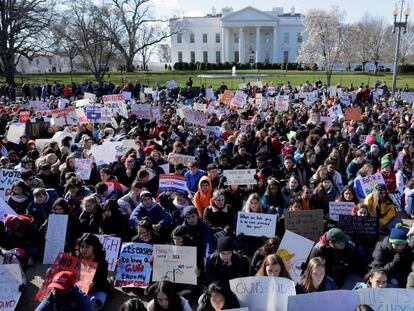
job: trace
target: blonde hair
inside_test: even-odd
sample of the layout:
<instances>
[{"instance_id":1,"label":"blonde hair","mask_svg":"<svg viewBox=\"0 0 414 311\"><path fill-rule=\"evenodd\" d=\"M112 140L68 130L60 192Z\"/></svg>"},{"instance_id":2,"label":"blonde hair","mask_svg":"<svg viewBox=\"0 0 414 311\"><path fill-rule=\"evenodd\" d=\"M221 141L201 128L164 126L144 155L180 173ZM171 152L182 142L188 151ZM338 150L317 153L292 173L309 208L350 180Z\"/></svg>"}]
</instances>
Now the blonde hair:
<instances>
[{"instance_id":1,"label":"blonde hair","mask_svg":"<svg viewBox=\"0 0 414 311\"><path fill-rule=\"evenodd\" d=\"M248 198L242 210L244 212L252 212L250 208L251 201L253 200L257 200L259 205L258 211L255 212L259 213L263 213L263 209L260 195L256 193L251 193Z\"/></svg>"},{"instance_id":2,"label":"blonde hair","mask_svg":"<svg viewBox=\"0 0 414 311\"><path fill-rule=\"evenodd\" d=\"M90 195L85 197L82 199L82 201L81 205L84 210L85 208L85 204L88 203L93 202L95 204L95 208L97 208L99 204L98 200L94 195Z\"/></svg>"},{"instance_id":3,"label":"blonde hair","mask_svg":"<svg viewBox=\"0 0 414 311\"><path fill-rule=\"evenodd\" d=\"M304 291L308 293L310 292L314 292L318 289L314 288L312 278L312 274L315 269L319 267L323 267L325 270L326 262L322 257L315 257L309 260L309 262L304 273L304 279L303 283L304 287Z\"/></svg>"}]
</instances>

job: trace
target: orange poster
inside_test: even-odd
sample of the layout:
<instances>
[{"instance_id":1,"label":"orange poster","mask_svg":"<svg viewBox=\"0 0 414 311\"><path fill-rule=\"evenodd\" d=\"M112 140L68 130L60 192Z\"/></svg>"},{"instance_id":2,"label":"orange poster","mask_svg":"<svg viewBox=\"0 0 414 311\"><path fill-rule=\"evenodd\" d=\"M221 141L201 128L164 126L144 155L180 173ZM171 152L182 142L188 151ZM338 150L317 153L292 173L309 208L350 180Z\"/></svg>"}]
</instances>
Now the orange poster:
<instances>
[{"instance_id":1,"label":"orange poster","mask_svg":"<svg viewBox=\"0 0 414 311\"><path fill-rule=\"evenodd\" d=\"M225 91L220 98L220 102L223 103L230 105L231 102L234 96L233 92L232 92L229 90L225 90Z\"/></svg>"}]
</instances>

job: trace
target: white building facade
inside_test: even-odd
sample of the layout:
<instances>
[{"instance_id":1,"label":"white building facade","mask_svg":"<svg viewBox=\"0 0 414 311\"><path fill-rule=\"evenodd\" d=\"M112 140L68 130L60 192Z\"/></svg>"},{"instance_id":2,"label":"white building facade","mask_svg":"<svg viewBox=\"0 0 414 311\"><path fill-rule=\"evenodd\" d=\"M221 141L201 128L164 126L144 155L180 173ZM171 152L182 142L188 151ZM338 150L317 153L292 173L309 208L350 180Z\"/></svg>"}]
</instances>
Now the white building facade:
<instances>
[{"instance_id":1,"label":"white building facade","mask_svg":"<svg viewBox=\"0 0 414 311\"><path fill-rule=\"evenodd\" d=\"M171 37L171 51L172 63L180 62L225 63L223 62L252 63L262 62L277 63L295 62L300 45L305 39L304 28L301 22L301 15L296 13L293 7L289 13L284 13L283 8L275 8L271 11L263 11L249 6L238 11L234 11L230 8L224 8L221 14L216 14L214 7L212 13L204 17L186 17L172 21L170 25L171 30L179 28L179 32Z\"/></svg>"}]
</instances>

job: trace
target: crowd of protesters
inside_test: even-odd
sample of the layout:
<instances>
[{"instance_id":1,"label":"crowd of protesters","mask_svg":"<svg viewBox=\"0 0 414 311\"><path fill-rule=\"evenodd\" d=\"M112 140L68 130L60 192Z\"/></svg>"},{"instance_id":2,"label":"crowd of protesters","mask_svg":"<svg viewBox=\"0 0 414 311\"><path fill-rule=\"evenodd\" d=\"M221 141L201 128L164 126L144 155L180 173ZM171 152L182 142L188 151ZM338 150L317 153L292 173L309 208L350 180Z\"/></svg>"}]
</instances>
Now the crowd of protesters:
<instances>
[{"instance_id":1,"label":"crowd of protesters","mask_svg":"<svg viewBox=\"0 0 414 311\"><path fill-rule=\"evenodd\" d=\"M408 87L392 98L385 82L369 86L363 83L359 87L338 85L334 92L320 81L308 82L296 86L289 84L253 86L248 82L244 91L248 96L248 102L240 108L219 101L220 96L228 87L223 83L214 93L216 100L207 97L205 86L194 88L190 78L185 87L169 89L157 84L155 93L143 95L144 85L137 83L119 87L109 82L66 85L23 85L21 98L16 99L15 88L4 85L0 87L0 163L1 169L15 169L21 171L21 179L13 184L7 202L17 215L6 215L0 225L0 263L21 263L22 273L42 259L49 214L69 214L65 246L65 253L99 263L89 293L84 293L75 285L75 276L69 271L57 273L49 287L54 288L36 310L98 310L104 307L112 292L104 250L95 233L121 237L123 242L140 242L152 244L168 244L197 247L197 286L180 286L167 281L152 284L144 293L151 299L146 308L139 299L129 299L119 310L219 310L239 308L239 302L229 286L228 280L252 275L291 278L282 253L276 254L284 232L284 214L288 211L322 209L324 214L324 232L313 248L303 268L303 277L296 285L297 294L340 289L393 287L414 289L414 274L411 269L414 258L414 245L410 229L402 225L402 218L411 219L414 215L414 128L412 102L399 97ZM129 111L128 119L116 112L112 123L58 127L50 125L44 138L52 138L56 132L72 133L59 141L50 141L40 149L35 146L37 137L22 135L18 144L6 140L10 124L17 122L21 111L31 111L31 122L48 121L46 117L27 107L28 101L37 100L47 101L49 109L56 109L60 98L69 98L68 108L85 93L96 93L98 103L102 95L131 92L133 102L148 103L161 109L161 120L140 120ZM354 202L353 216L358 217L376 217L380 225L380 237L376 245L356 245L329 217L330 201ZM134 139L136 145L109 165L93 165L90 180L83 180L75 173L75 158L91 158L90 148L96 143ZM236 234L237 215L239 211L278 214L277 232L270 238L259 238ZM182 164L170 164L170 173L187 177L187 193L160 192L158 182L164 164L168 163L170 154L192 155L196 158L186 167ZM199 126L188 124L178 112L179 107L199 103L211 106L207 125L220 127L220 134L203 132ZM245 168L256 169L257 186L228 186L222 171ZM328 124L319 120L329 115L328 108L338 104L342 107L360 107L362 114L360 120L345 120L344 116L336 117ZM360 184L361 178L380 172L385 183L377 185L372 193L365 196ZM278 111L274 100L277 95L289 95L289 111ZM307 105L297 95L301 92L311 92L317 100ZM397 205L388 195L400 192L401 198ZM343 93L349 94L350 102L344 103L341 98ZM241 126L243 120L249 120L248 126ZM256 100L261 93L261 104ZM362 305L359 310L370 310Z\"/></svg>"}]
</instances>

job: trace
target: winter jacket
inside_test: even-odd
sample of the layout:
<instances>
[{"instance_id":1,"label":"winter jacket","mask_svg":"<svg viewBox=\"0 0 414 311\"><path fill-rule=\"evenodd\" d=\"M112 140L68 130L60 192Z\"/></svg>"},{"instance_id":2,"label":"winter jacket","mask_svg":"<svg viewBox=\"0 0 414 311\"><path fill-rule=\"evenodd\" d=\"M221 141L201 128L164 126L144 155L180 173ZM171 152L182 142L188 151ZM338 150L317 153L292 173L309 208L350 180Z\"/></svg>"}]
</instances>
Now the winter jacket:
<instances>
[{"instance_id":1,"label":"winter jacket","mask_svg":"<svg viewBox=\"0 0 414 311\"><path fill-rule=\"evenodd\" d=\"M100 207L96 207L91 213L86 212L85 210L80 214L79 219L82 233L90 233L99 234L101 225L102 225L103 215L102 209Z\"/></svg>"},{"instance_id":2,"label":"winter jacket","mask_svg":"<svg viewBox=\"0 0 414 311\"><path fill-rule=\"evenodd\" d=\"M141 202L132 212L129 219L129 224L131 228L135 228L137 224L143 217L148 216L151 220L154 225L160 223L163 228L170 226L171 222L171 216L161 206L154 202L152 204L149 209L144 207Z\"/></svg>"},{"instance_id":3,"label":"winter jacket","mask_svg":"<svg viewBox=\"0 0 414 311\"><path fill-rule=\"evenodd\" d=\"M195 175L192 174L191 171L187 171L184 175L187 179L187 186L190 191L194 193L198 190L199 180L207 173L204 171L199 169Z\"/></svg>"},{"instance_id":4,"label":"winter jacket","mask_svg":"<svg viewBox=\"0 0 414 311\"><path fill-rule=\"evenodd\" d=\"M35 311L80 311L78 310L87 311L93 311L92 305L88 296L84 293L75 285L73 288L69 299L65 299L64 301L57 301L53 293L51 291L48 295L36 309Z\"/></svg>"},{"instance_id":5,"label":"winter jacket","mask_svg":"<svg viewBox=\"0 0 414 311\"><path fill-rule=\"evenodd\" d=\"M202 249L202 253L204 257L214 252L214 247L212 241L212 235L210 227L201 219L200 218L195 226L193 226L189 225L187 221L185 220L183 224L183 226L187 228L189 232L191 237L198 248Z\"/></svg>"},{"instance_id":6,"label":"winter jacket","mask_svg":"<svg viewBox=\"0 0 414 311\"><path fill-rule=\"evenodd\" d=\"M46 221L51 211L53 203L55 202L57 198L57 194L56 190L52 189L48 189L46 190L47 194L47 198L45 202L40 204L36 203L36 199L35 197L34 201L29 204L27 208L27 214L31 215L35 218L35 222L39 228L45 221Z\"/></svg>"},{"instance_id":7,"label":"winter jacket","mask_svg":"<svg viewBox=\"0 0 414 311\"><path fill-rule=\"evenodd\" d=\"M326 275L322 282L318 288L315 292L321 292L326 291L337 290L337 287L333 279L327 276ZM296 294L305 294L310 292L305 292L304 284L303 283L303 279L301 279L296 285Z\"/></svg>"},{"instance_id":8,"label":"winter jacket","mask_svg":"<svg viewBox=\"0 0 414 311\"><path fill-rule=\"evenodd\" d=\"M198 191L195 193L194 198L194 205L197 209L200 217L202 217L204 209L206 209L210 204L210 202L212 194L212 187L210 179L206 176L203 176L200 180L198 184ZM209 187L208 188L207 192L202 192L201 189L201 183L203 182L208 182Z\"/></svg>"},{"instance_id":9,"label":"winter jacket","mask_svg":"<svg viewBox=\"0 0 414 311\"><path fill-rule=\"evenodd\" d=\"M396 215L396 208L394 204L390 198L388 196L385 201L385 202L380 203L379 210L380 211L375 211L374 202L374 195L375 194L371 193L364 199L364 203L368 208L368 212L371 216L378 215L376 216L380 218L379 219L380 228L382 228L392 220Z\"/></svg>"},{"instance_id":10,"label":"winter jacket","mask_svg":"<svg viewBox=\"0 0 414 311\"><path fill-rule=\"evenodd\" d=\"M357 175L358 172L362 167L365 163L365 160L364 162L359 164L352 160L348 165L346 171L348 180L350 180L354 179Z\"/></svg>"},{"instance_id":11,"label":"winter jacket","mask_svg":"<svg viewBox=\"0 0 414 311\"><path fill-rule=\"evenodd\" d=\"M223 209L219 209L214 206L209 206L208 208L204 209L203 216L204 221L214 230L219 229L223 229L227 226L232 227L230 228L235 228L236 214L231 206L227 205Z\"/></svg>"},{"instance_id":12,"label":"winter jacket","mask_svg":"<svg viewBox=\"0 0 414 311\"><path fill-rule=\"evenodd\" d=\"M243 257L239 254L234 252L231 259L231 265L226 267L221 259L220 260L219 252L216 252L208 257L206 265L206 271L207 285L215 281L223 280L226 281L236 278L248 276L249 270L249 265L248 260Z\"/></svg>"}]
</instances>

